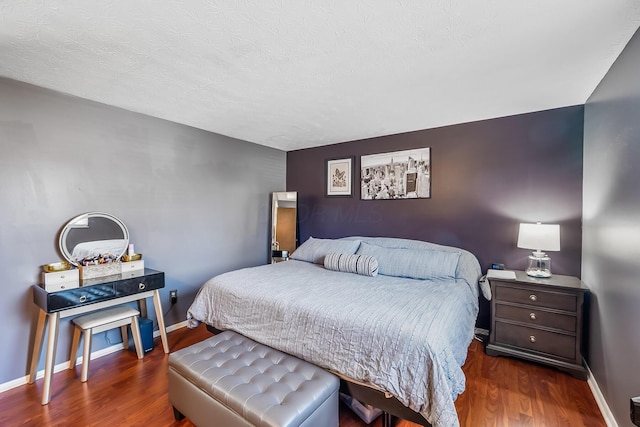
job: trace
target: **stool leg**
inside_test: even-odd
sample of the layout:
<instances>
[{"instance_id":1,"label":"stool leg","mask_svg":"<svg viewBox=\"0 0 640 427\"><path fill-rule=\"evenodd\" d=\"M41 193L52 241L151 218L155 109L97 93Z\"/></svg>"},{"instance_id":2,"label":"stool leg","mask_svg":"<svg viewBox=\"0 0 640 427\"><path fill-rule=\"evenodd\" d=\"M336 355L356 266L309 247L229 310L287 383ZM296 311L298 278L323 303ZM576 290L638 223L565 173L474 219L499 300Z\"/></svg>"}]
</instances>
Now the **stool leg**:
<instances>
[{"instance_id":1,"label":"stool leg","mask_svg":"<svg viewBox=\"0 0 640 427\"><path fill-rule=\"evenodd\" d=\"M74 326L74 332L72 340L70 355L69 364L69 369L74 369L76 365L77 359L77 352L80 338L81 332L80 328Z\"/></svg>"},{"instance_id":2,"label":"stool leg","mask_svg":"<svg viewBox=\"0 0 640 427\"><path fill-rule=\"evenodd\" d=\"M88 379L88 374L89 368L91 347L92 337L92 329L86 329L83 334L84 336L83 359L82 371L81 378L81 382L86 382Z\"/></svg>"},{"instance_id":3,"label":"stool leg","mask_svg":"<svg viewBox=\"0 0 640 427\"><path fill-rule=\"evenodd\" d=\"M122 339L123 349L127 350L128 348L128 335L127 326L129 325L124 325L119 329L121 329L121 333Z\"/></svg>"},{"instance_id":4,"label":"stool leg","mask_svg":"<svg viewBox=\"0 0 640 427\"><path fill-rule=\"evenodd\" d=\"M138 316L132 316L132 332L135 346L136 350L137 356L140 359L144 357L144 354L142 346L142 342L140 332Z\"/></svg>"}]
</instances>

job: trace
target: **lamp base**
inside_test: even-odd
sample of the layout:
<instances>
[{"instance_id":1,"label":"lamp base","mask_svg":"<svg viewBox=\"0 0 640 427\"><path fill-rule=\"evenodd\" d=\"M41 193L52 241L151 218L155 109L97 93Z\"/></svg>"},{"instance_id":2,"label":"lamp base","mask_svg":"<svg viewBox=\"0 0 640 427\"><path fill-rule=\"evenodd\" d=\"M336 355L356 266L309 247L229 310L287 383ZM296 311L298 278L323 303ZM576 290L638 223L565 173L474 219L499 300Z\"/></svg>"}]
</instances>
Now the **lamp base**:
<instances>
[{"instance_id":1,"label":"lamp base","mask_svg":"<svg viewBox=\"0 0 640 427\"><path fill-rule=\"evenodd\" d=\"M541 278L547 278L551 277L550 264L550 258L543 253L539 252L534 252L534 254L529 256L529 264L526 270L526 274L532 277Z\"/></svg>"},{"instance_id":2,"label":"lamp base","mask_svg":"<svg viewBox=\"0 0 640 427\"><path fill-rule=\"evenodd\" d=\"M548 270L531 269L527 269L526 272L528 276L539 278L547 278L551 277L551 272Z\"/></svg>"}]
</instances>

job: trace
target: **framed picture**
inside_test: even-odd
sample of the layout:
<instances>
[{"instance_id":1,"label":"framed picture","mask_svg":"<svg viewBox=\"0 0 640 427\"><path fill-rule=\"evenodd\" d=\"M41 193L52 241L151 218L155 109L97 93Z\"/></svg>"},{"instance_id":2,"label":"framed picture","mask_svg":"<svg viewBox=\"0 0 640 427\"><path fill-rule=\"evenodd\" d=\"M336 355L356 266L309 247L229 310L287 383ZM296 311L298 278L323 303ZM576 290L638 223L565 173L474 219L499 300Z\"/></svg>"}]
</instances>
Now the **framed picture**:
<instances>
[{"instance_id":1,"label":"framed picture","mask_svg":"<svg viewBox=\"0 0 640 427\"><path fill-rule=\"evenodd\" d=\"M332 159L326 160L325 174L326 190L325 196L329 197L353 197L353 171L354 157L346 157L348 158Z\"/></svg>"},{"instance_id":2,"label":"framed picture","mask_svg":"<svg viewBox=\"0 0 640 427\"><path fill-rule=\"evenodd\" d=\"M361 200L396 199L407 199L430 198L431 178L430 147L361 156L360 166L361 170Z\"/></svg>"}]
</instances>

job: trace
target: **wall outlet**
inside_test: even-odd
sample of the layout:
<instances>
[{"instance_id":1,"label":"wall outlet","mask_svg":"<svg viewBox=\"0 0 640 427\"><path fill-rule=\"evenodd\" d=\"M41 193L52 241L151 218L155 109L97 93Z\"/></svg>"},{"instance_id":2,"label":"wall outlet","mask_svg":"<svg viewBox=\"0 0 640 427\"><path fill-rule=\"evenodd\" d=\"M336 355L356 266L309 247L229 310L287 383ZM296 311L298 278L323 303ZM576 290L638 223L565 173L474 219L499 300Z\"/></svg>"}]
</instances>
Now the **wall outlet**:
<instances>
[{"instance_id":1,"label":"wall outlet","mask_svg":"<svg viewBox=\"0 0 640 427\"><path fill-rule=\"evenodd\" d=\"M178 299L178 291L176 290L171 290L170 292L170 296L171 304L176 304Z\"/></svg>"},{"instance_id":2,"label":"wall outlet","mask_svg":"<svg viewBox=\"0 0 640 427\"><path fill-rule=\"evenodd\" d=\"M634 425L639 426L640 426L640 396L629 399L631 400L630 401L630 418Z\"/></svg>"}]
</instances>

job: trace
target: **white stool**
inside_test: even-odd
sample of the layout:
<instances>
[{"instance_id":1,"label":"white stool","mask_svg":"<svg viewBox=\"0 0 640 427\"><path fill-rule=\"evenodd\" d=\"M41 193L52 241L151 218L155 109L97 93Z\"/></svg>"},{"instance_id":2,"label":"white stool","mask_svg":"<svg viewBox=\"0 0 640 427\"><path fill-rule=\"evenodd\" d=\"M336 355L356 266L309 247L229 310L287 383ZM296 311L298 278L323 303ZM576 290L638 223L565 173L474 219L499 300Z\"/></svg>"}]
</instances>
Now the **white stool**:
<instances>
[{"instance_id":1,"label":"white stool","mask_svg":"<svg viewBox=\"0 0 640 427\"><path fill-rule=\"evenodd\" d=\"M81 330L84 336L83 361L81 381L86 382L88 378L88 374L90 358L92 335L101 332L120 327L123 341L123 348L128 348L128 339L127 326L131 325L135 347L138 359L143 358L143 352L138 319L139 311L129 307L121 306L98 311L72 319L75 326L71 349L71 354L69 364L69 369L74 369L76 364L76 355L80 337Z\"/></svg>"}]
</instances>

